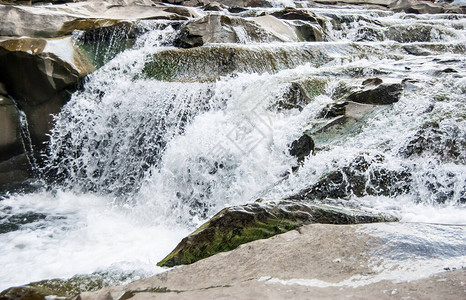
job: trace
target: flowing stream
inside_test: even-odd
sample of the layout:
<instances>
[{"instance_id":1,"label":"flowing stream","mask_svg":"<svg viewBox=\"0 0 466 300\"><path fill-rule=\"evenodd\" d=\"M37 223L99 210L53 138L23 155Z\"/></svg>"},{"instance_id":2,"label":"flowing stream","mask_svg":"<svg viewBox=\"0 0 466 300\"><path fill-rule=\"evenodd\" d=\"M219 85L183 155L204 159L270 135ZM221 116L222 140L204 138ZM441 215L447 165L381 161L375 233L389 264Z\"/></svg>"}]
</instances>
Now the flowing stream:
<instances>
[{"instance_id":1,"label":"flowing stream","mask_svg":"<svg viewBox=\"0 0 466 300\"><path fill-rule=\"evenodd\" d=\"M146 76L146 66L174 49L172 45L176 32L171 26L153 27L140 36L133 47L119 54L91 75L57 117L43 174L53 179L43 183L45 187L33 193L8 195L0 201L0 289L48 278L66 278L78 274L105 273L119 283L144 277L163 271L155 264L172 250L181 239L215 213L225 207L253 202L257 199L282 199L298 194L330 172L354 165L354 161L361 158L371 163L365 174L375 190L372 174L409 174L393 184L394 191L387 194L367 193L342 199L325 199L329 203L396 215L405 223L417 223L398 232L388 225L381 226L377 234L391 239L401 254L416 257L415 247L402 248L403 239L425 243L434 239L426 248L445 247L442 255L430 257L433 263L417 269L429 275L446 267L466 267L466 230L466 128L464 107L466 99L466 19L460 15L408 15L376 10L312 9L315 13L327 19L325 41L308 43L268 43L216 44L205 46L176 67L180 72L168 82ZM364 79L380 76L385 82L405 82L400 102L375 108L355 124L342 129L333 135L316 138L316 154L307 157L297 171L291 172L298 162L288 153L289 145L306 131L315 128L322 109L340 98L345 87L360 86ZM223 46L238 49L236 69L216 74L217 62L202 58L202 51L221 51ZM299 108L281 109L280 105L295 82L310 82L306 91L311 101ZM422 138L422 151L415 147Z\"/></svg>"}]
</instances>

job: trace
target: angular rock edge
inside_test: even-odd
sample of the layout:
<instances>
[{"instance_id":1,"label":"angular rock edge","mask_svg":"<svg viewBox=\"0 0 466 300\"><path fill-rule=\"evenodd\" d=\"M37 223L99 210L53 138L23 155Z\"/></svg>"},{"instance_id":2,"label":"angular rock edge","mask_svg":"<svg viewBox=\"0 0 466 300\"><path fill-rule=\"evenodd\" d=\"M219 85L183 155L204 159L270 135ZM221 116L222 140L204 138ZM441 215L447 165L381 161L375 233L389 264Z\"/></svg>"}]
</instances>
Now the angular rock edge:
<instances>
[{"instance_id":1,"label":"angular rock edge","mask_svg":"<svg viewBox=\"0 0 466 300\"><path fill-rule=\"evenodd\" d=\"M290 200L283 201L262 203L258 202L224 209L217 214L191 234L182 240L172 252L156 265L164 267L171 267L183 264L190 264L218 253L232 250L245 243L260 239L265 239L297 228L304 225L316 223L329 224L352 224L399 221L397 218L385 215L376 215L361 211L337 208L330 206L312 204L300 201Z\"/></svg>"}]
</instances>

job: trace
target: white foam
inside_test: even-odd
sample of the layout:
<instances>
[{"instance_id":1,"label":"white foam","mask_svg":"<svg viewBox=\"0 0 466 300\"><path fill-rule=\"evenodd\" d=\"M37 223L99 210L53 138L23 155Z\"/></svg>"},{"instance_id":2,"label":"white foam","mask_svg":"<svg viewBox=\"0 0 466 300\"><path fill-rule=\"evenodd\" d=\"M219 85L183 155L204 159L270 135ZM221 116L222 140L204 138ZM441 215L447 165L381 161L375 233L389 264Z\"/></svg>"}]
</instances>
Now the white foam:
<instances>
[{"instance_id":1,"label":"white foam","mask_svg":"<svg viewBox=\"0 0 466 300\"><path fill-rule=\"evenodd\" d=\"M0 291L8 287L45 279L70 277L76 274L86 274L98 271L105 271L113 268L125 272L137 270L141 274L148 276L164 270L155 264L172 250L179 240L189 233L189 229L160 223L155 215L151 222L139 222L139 216L131 211L112 206L111 199L90 194L82 195L60 192L55 195L45 192L43 193L12 197L1 202L2 205L11 207L11 213L16 214L30 212L41 213L47 215L47 219L25 225L19 230L0 235Z\"/></svg>"}]
</instances>

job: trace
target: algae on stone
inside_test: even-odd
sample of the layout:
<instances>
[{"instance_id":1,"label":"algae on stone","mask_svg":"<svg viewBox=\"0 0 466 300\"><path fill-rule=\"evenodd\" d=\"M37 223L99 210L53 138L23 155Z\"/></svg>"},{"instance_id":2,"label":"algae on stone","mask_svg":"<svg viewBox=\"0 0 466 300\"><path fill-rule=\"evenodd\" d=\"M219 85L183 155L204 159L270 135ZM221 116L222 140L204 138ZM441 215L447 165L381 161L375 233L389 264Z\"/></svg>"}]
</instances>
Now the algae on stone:
<instances>
[{"instance_id":1,"label":"algae on stone","mask_svg":"<svg viewBox=\"0 0 466 300\"><path fill-rule=\"evenodd\" d=\"M359 211L339 209L335 207L311 204L300 201L287 200L285 201L249 204L235 207L225 208L189 236L183 239L169 255L159 262L158 266L170 267L182 264L190 264L220 252L230 251L242 244L256 240L263 239L292 230L302 225L314 223L337 224L352 224L378 222L395 221L392 217L377 215Z\"/></svg>"}]
</instances>

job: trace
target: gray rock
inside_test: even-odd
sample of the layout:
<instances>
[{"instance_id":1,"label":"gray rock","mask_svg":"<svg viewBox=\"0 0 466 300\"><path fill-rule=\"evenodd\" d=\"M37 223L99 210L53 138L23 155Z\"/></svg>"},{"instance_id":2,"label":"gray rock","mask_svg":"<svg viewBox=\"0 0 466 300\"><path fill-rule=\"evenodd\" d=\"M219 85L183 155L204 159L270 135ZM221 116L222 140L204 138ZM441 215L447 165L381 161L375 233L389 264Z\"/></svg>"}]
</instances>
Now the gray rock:
<instances>
[{"instance_id":1,"label":"gray rock","mask_svg":"<svg viewBox=\"0 0 466 300\"><path fill-rule=\"evenodd\" d=\"M451 13L466 14L466 7L451 5L444 3L434 3L426 1L406 0L396 0L389 4L390 9L396 12L401 12L419 14L430 14Z\"/></svg>"},{"instance_id":2,"label":"gray rock","mask_svg":"<svg viewBox=\"0 0 466 300\"><path fill-rule=\"evenodd\" d=\"M155 4L151 2L131 2L126 4L117 0L106 0L104 1L89 1L77 3L70 3L63 5L23 6L0 5L0 36L23 36L47 38L63 36L70 33L75 30L91 30L100 27L105 27L114 25L123 21L130 21L148 19L185 20L190 16L199 16L196 12L189 8L169 8L165 5L161 4Z\"/></svg>"},{"instance_id":3,"label":"gray rock","mask_svg":"<svg viewBox=\"0 0 466 300\"><path fill-rule=\"evenodd\" d=\"M318 17L315 13L305 10L288 7L280 11L274 12L270 15L272 15L280 19L291 20L295 20L308 21L316 24L320 24L318 23L324 21Z\"/></svg>"},{"instance_id":4,"label":"gray rock","mask_svg":"<svg viewBox=\"0 0 466 300\"><path fill-rule=\"evenodd\" d=\"M17 190L21 190L28 185L24 182L31 177L31 170L29 160L26 154L23 153L16 156L10 158L1 162L0 163L0 194Z\"/></svg>"},{"instance_id":5,"label":"gray rock","mask_svg":"<svg viewBox=\"0 0 466 300\"><path fill-rule=\"evenodd\" d=\"M217 2L228 7L241 7L239 8L248 7L271 7L270 1L262 0L163 0L167 3L191 7L198 6L205 6L210 3Z\"/></svg>"},{"instance_id":6,"label":"gray rock","mask_svg":"<svg viewBox=\"0 0 466 300\"><path fill-rule=\"evenodd\" d=\"M221 4L217 2L211 2L201 8L205 11L222 11L224 9L229 8L225 5Z\"/></svg>"},{"instance_id":7,"label":"gray rock","mask_svg":"<svg viewBox=\"0 0 466 300\"><path fill-rule=\"evenodd\" d=\"M347 98L347 100L359 103L367 104L384 105L392 104L399 101L403 90L402 84L398 83L392 84L380 84L375 86L373 85L367 85L362 89L358 91L351 93Z\"/></svg>"},{"instance_id":8,"label":"gray rock","mask_svg":"<svg viewBox=\"0 0 466 300\"><path fill-rule=\"evenodd\" d=\"M192 21L181 28L179 36L175 42L175 45L184 48L198 47L210 43L239 43L249 41L258 42L275 41L279 41L280 39L261 28L260 26L253 22L243 18L229 17L224 15L210 14L198 20Z\"/></svg>"}]
</instances>

